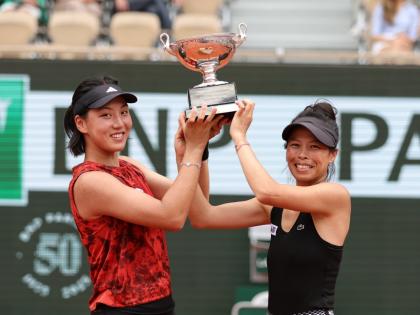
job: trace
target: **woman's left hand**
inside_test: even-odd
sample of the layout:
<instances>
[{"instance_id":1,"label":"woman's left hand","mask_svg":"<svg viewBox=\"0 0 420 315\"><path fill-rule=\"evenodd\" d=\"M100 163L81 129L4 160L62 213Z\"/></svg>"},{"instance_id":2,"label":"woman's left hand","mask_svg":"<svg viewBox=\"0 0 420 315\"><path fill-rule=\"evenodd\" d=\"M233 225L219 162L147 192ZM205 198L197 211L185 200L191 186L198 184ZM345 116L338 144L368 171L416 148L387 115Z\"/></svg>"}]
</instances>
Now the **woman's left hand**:
<instances>
[{"instance_id":1,"label":"woman's left hand","mask_svg":"<svg viewBox=\"0 0 420 315\"><path fill-rule=\"evenodd\" d=\"M252 101L245 99L243 100L238 100L236 103L239 108L235 114L232 120L230 128L230 134L232 139L236 144L240 142L246 142L246 134L249 127L252 121L253 117L253 113L255 105Z\"/></svg>"}]
</instances>

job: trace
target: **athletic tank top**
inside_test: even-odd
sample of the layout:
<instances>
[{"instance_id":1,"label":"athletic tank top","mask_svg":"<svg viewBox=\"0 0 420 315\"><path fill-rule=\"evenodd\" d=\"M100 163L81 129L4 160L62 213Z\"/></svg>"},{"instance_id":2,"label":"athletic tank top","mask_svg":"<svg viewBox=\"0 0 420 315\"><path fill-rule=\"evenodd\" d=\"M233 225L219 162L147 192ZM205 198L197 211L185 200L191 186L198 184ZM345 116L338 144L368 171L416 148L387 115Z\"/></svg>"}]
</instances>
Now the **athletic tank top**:
<instances>
[{"instance_id":1,"label":"athletic tank top","mask_svg":"<svg viewBox=\"0 0 420 315\"><path fill-rule=\"evenodd\" d=\"M83 244L87 251L90 268L90 275L93 285L93 293L89 301L89 307L91 311L95 310L98 304L103 304L115 307L122 307L142 304L168 297L171 293L170 271L165 236L163 230L129 223L109 216L103 216L90 220L85 220L80 217L74 201L73 188L76 181L81 174L91 171L101 171L110 174L126 185L132 187L152 196L152 192L146 182L143 174L137 167L123 160L119 160L120 167L112 167L89 161L83 163L73 168L73 177L69 186L69 195L71 210Z\"/></svg>"},{"instance_id":2,"label":"athletic tank top","mask_svg":"<svg viewBox=\"0 0 420 315\"><path fill-rule=\"evenodd\" d=\"M288 315L318 309L333 309L336 278L338 274L342 255L343 247L334 245L327 242L320 237L315 228L311 214L301 212L291 230L287 233L282 230L281 223L283 209L273 208L271 214L271 240L267 258L269 281L269 300L268 309L272 315Z\"/></svg>"}]
</instances>

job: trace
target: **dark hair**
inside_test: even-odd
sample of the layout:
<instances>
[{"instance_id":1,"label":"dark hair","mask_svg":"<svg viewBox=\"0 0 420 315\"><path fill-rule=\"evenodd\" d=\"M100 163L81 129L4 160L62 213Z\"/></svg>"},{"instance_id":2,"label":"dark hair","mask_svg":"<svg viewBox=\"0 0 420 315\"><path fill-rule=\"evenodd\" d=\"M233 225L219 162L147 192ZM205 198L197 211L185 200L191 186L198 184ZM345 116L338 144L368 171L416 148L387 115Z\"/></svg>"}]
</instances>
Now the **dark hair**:
<instances>
[{"instance_id":1,"label":"dark hair","mask_svg":"<svg viewBox=\"0 0 420 315\"><path fill-rule=\"evenodd\" d=\"M67 108L64 119L64 126L65 132L69 138L69 142L68 147L73 155L76 156L83 154L85 151L85 142L82 134L77 128L74 119L76 115L74 111L76 102L84 95L94 88L101 85L106 84L113 84L118 85L118 80L107 75L89 78L84 80L78 85L73 94L72 99L71 105ZM79 113L79 116L85 116L89 109L85 108Z\"/></svg>"},{"instance_id":2,"label":"dark hair","mask_svg":"<svg viewBox=\"0 0 420 315\"><path fill-rule=\"evenodd\" d=\"M319 103L315 102L314 106L318 105L318 107L322 110L325 115L333 121L337 127L337 136L339 136L339 130L336 122L337 110L334 106L332 106L329 102L324 100L325 101L320 101ZM334 162L328 164L327 175L326 180L327 182L333 179L334 176L336 171L336 167ZM338 150L335 147L334 150Z\"/></svg>"},{"instance_id":3,"label":"dark hair","mask_svg":"<svg viewBox=\"0 0 420 315\"><path fill-rule=\"evenodd\" d=\"M310 115L314 115L310 113L312 113L322 114L317 116L322 118L325 121L331 120L335 122L336 122L337 109L329 102L326 100L317 100L315 103L307 106L305 108L300 114L298 114L296 118Z\"/></svg>"}]
</instances>

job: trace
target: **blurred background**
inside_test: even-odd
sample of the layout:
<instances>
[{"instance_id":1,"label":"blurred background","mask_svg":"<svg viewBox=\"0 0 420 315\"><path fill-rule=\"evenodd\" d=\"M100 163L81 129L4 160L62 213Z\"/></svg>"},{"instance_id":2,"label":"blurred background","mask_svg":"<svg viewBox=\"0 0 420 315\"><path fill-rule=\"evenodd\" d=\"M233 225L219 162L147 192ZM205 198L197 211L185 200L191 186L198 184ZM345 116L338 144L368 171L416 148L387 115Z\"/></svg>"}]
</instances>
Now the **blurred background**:
<instances>
[{"instance_id":1,"label":"blurred background","mask_svg":"<svg viewBox=\"0 0 420 315\"><path fill-rule=\"evenodd\" d=\"M69 210L67 190L72 167L81 161L68 154L63 127L64 111L71 101L72 92L82 79L96 74L109 74L119 79L121 86L137 95L140 101L132 107L133 131L124 154L128 154L168 177L176 177L173 143L179 113L188 106L187 90L202 81L201 74L187 69L173 56L163 50L159 37L165 31L169 36L169 42L211 33L239 33L238 24L247 23L247 39L236 51L230 63L216 72L219 79L235 83L239 98L248 97L256 102L255 118L248 137L262 163L278 181L288 182L281 130L298 112L318 99L327 98L338 108L341 134L336 180L346 186L352 194L352 220L336 291L336 313L343 315L420 315L420 231L420 85L419 2L387 0L293 0L173 0L0 0L0 268L1 272L0 305L3 313L16 315L29 314L65 315L88 314L87 303L91 288L85 254ZM194 231L188 223L180 233L167 233L177 315L264 315L267 299L266 253L269 237L267 227L229 231ZM243 176L226 128L210 145L211 200L214 204L249 198L251 193Z\"/></svg>"}]
</instances>

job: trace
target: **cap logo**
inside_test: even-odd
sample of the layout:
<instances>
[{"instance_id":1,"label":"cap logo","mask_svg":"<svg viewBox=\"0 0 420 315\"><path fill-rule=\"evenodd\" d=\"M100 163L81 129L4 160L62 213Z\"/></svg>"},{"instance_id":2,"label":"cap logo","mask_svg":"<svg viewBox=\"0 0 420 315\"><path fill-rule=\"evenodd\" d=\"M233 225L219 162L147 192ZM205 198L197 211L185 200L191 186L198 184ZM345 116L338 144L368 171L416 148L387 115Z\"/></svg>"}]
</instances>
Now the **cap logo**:
<instances>
[{"instance_id":1,"label":"cap logo","mask_svg":"<svg viewBox=\"0 0 420 315\"><path fill-rule=\"evenodd\" d=\"M112 87L108 87L108 90L107 88L106 93L117 92L118 90Z\"/></svg>"}]
</instances>

